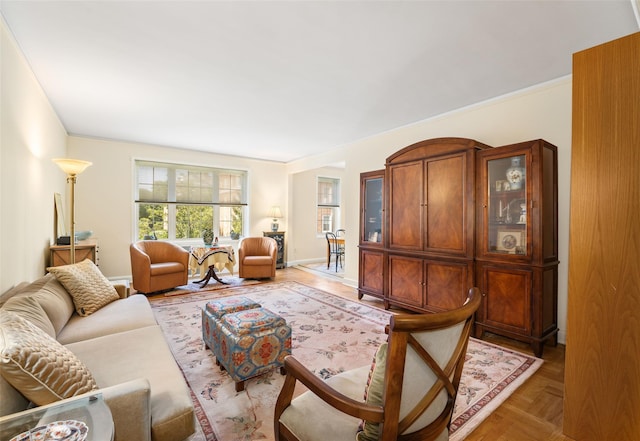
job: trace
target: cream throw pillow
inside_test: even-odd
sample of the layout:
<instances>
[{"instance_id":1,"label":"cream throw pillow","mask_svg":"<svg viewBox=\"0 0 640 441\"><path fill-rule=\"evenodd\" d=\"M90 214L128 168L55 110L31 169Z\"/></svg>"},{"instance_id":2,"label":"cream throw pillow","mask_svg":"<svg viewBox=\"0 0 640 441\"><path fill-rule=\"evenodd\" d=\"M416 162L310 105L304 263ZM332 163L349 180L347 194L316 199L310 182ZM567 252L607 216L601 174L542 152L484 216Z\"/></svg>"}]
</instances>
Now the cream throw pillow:
<instances>
[{"instance_id":1,"label":"cream throw pillow","mask_svg":"<svg viewBox=\"0 0 640 441\"><path fill-rule=\"evenodd\" d=\"M115 288L91 260L86 259L82 262L74 264L47 268L47 270L56 276L56 277L69 293L73 299L76 311L81 316L87 316L98 310L107 304L120 298Z\"/></svg>"},{"instance_id":2,"label":"cream throw pillow","mask_svg":"<svg viewBox=\"0 0 640 441\"><path fill-rule=\"evenodd\" d=\"M387 350L388 344L385 342L380 345L375 355L369 375L367 385L365 391L365 403L372 405L383 405L382 397L384 390L384 381L386 368ZM377 441L379 436L379 423L371 423L365 420L361 424L361 426L356 434L356 441Z\"/></svg>"},{"instance_id":3,"label":"cream throw pillow","mask_svg":"<svg viewBox=\"0 0 640 441\"><path fill-rule=\"evenodd\" d=\"M3 311L0 315L0 373L6 381L36 405L43 405L97 389L97 385L91 373L86 367L72 352L27 320L10 311Z\"/></svg>"}]
</instances>

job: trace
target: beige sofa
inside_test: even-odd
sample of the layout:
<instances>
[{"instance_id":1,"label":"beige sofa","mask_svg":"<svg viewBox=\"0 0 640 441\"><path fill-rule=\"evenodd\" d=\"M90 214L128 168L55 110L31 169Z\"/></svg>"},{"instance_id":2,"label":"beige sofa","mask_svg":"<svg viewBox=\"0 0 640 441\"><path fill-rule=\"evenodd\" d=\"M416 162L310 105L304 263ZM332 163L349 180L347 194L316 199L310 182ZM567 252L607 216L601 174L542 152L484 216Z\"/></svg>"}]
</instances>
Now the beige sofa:
<instances>
[{"instance_id":1,"label":"beige sofa","mask_svg":"<svg viewBox=\"0 0 640 441\"><path fill-rule=\"evenodd\" d=\"M56 276L49 274L31 283L24 283L0 296L0 351L3 351L16 328L16 316L24 318L51 336L74 354L96 380L92 389L102 394L112 413L115 427L115 439L121 441L151 440L156 441L179 441L188 438L195 430L194 412L189 390L155 319L147 297L140 295L127 296L124 286L116 287L117 297L86 316L79 316L76 297L72 297ZM0 377L0 416L8 415L28 408L31 402L4 377L12 378L5 368ZM0 363L7 363L4 351ZM51 346L59 348L55 341L49 340Z\"/></svg>"}]
</instances>

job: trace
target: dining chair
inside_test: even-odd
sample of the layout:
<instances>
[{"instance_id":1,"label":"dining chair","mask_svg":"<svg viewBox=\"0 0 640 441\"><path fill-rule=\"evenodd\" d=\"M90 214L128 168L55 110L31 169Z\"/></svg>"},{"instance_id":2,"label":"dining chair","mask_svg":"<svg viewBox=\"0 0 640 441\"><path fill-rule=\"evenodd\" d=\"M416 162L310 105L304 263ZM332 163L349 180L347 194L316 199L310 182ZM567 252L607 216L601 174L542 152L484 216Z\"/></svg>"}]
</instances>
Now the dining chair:
<instances>
[{"instance_id":1,"label":"dining chair","mask_svg":"<svg viewBox=\"0 0 640 441\"><path fill-rule=\"evenodd\" d=\"M338 264L339 262L342 269L342 259L344 255L344 248L339 245L337 238L335 234L331 232L326 232L325 236L326 236L329 254L328 253L327 268L328 270L330 266L331 256L335 256L336 266L336 273L338 270Z\"/></svg>"}]
</instances>

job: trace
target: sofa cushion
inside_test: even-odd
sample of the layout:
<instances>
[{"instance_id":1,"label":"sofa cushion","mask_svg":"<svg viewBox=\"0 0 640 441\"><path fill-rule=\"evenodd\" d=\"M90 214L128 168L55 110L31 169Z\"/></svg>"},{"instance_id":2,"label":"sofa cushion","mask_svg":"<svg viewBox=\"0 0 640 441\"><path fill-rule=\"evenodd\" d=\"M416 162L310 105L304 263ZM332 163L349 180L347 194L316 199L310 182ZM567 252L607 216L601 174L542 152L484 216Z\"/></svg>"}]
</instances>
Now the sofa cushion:
<instances>
[{"instance_id":1,"label":"sofa cushion","mask_svg":"<svg viewBox=\"0 0 640 441\"><path fill-rule=\"evenodd\" d=\"M119 295L113 286L100 271L96 265L89 259L86 259L82 262L74 264L46 268L49 272L53 273L56 277L64 286L72 297L75 307L77 313L82 316L87 316L98 310L105 305L115 300L119 299Z\"/></svg>"},{"instance_id":2,"label":"sofa cushion","mask_svg":"<svg viewBox=\"0 0 640 441\"><path fill-rule=\"evenodd\" d=\"M36 298L29 296L19 296L9 299L2 307L2 313L9 311L14 313L25 319L26 319L46 333L55 339L56 333L52 323L48 316Z\"/></svg>"},{"instance_id":3,"label":"sofa cushion","mask_svg":"<svg viewBox=\"0 0 640 441\"><path fill-rule=\"evenodd\" d=\"M57 336L57 340L63 344L67 344L91 339L105 335L126 331L143 327L157 325L155 317L146 296L137 294L126 298L111 302L89 316L82 317L74 313L66 325Z\"/></svg>"},{"instance_id":4,"label":"sofa cushion","mask_svg":"<svg viewBox=\"0 0 640 441\"><path fill-rule=\"evenodd\" d=\"M19 293L14 296L15 298L27 296L32 297L37 300L40 305L47 314L57 334L62 330L73 313L75 309L72 298L67 291L57 279L52 274L48 274L25 286Z\"/></svg>"},{"instance_id":5,"label":"sofa cushion","mask_svg":"<svg viewBox=\"0 0 640 441\"><path fill-rule=\"evenodd\" d=\"M18 390L27 398L37 405L43 405L90 391L98 387L91 373L77 357L70 351L29 321L9 311L0 313L0 373L6 381Z\"/></svg>"},{"instance_id":6,"label":"sofa cushion","mask_svg":"<svg viewBox=\"0 0 640 441\"><path fill-rule=\"evenodd\" d=\"M195 425L193 406L189 390L168 346L160 327L155 325L78 342L66 345L92 372L98 384L102 388L145 377L150 383L150 398L152 435L153 441L182 441L193 433Z\"/></svg>"}]
</instances>

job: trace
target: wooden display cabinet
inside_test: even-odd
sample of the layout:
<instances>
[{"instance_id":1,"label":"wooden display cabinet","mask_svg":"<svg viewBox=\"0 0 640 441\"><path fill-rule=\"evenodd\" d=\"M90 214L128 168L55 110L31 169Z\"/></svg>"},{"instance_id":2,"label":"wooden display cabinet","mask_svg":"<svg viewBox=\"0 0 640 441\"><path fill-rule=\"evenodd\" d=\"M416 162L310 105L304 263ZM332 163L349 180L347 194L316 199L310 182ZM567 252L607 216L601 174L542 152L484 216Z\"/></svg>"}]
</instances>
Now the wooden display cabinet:
<instances>
[{"instance_id":1,"label":"wooden display cabinet","mask_svg":"<svg viewBox=\"0 0 640 441\"><path fill-rule=\"evenodd\" d=\"M558 265L557 192L557 148L543 140L535 140L477 153L477 167L479 174L477 192L478 196L477 221L476 279L483 296L483 302L477 314L475 336L480 337L487 331L530 343L536 355L541 356L544 342L550 340L555 344L557 330L557 269Z\"/></svg>"},{"instance_id":2,"label":"wooden display cabinet","mask_svg":"<svg viewBox=\"0 0 640 441\"><path fill-rule=\"evenodd\" d=\"M383 249L384 237L384 169L360 174L360 223L359 246L359 275L358 296L360 300L365 294L380 298L384 298L384 282L385 262Z\"/></svg>"}]
</instances>

